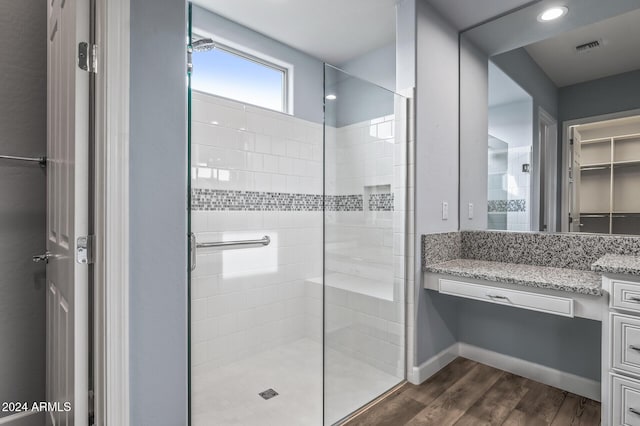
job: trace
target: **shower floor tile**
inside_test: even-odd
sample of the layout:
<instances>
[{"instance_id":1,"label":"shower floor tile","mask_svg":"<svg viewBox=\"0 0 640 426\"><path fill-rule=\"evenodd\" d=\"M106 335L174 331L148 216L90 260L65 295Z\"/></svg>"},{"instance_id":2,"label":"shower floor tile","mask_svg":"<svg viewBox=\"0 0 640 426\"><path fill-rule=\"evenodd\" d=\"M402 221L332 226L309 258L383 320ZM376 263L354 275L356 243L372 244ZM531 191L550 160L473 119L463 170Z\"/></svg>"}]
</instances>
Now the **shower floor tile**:
<instances>
[{"instance_id":1,"label":"shower floor tile","mask_svg":"<svg viewBox=\"0 0 640 426\"><path fill-rule=\"evenodd\" d=\"M220 368L205 370L199 367L194 369L191 388L192 406L192 426L237 425L322 426L322 395L323 391L322 372L322 346L313 340L305 338ZM327 376L325 384L327 424L331 424L370 401L398 383L400 379L362 362L346 356L330 348L326 353ZM275 390L279 395L267 400L258 394L269 389Z\"/></svg>"}]
</instances>

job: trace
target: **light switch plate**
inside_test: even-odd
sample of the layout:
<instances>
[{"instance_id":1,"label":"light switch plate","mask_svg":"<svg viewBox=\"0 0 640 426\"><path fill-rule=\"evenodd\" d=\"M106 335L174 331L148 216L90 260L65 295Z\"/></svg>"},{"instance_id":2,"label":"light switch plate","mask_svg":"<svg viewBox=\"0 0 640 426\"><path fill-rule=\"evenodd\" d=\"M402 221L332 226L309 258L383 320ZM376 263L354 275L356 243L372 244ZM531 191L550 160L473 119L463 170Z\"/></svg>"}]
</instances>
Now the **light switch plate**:
<instances>
[{"instance_id":1,"label":"light switch plate","mask_svg":"<svg viewBox=\"0 0 640 426\"><path fill-rule=\"evenodd\" d=\"M448 202L443 201L442 204L442 220L448 220L449 213Z\"/></svg>"},{"instance_id":2,"label":"light switch plate","mask_svg":"<svg viewBox=\"0 0 640 426\"><path fill-rule=\"evenodd\" d=\"M468 206L468 219L471 220L474 218L474 207L473 203L469 203Z\"/></svg>"}]
</instances>

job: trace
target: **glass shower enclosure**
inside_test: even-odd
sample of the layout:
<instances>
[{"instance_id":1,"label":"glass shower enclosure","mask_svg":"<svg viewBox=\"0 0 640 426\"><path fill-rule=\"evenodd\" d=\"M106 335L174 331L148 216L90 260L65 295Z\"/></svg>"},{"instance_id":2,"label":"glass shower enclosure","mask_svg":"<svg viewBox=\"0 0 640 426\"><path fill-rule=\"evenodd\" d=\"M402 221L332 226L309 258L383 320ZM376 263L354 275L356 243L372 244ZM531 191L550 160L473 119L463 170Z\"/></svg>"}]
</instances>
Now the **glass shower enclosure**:
<instances>
[{"instance_id":1,"label":"glass shower enclosure","mask_svg":"<svg viewBox=\"0 0 640 426\"><path fill-rule=\"evenodd\" d=\"M190 425L329 425L338 423L405 380L405 283L406 103L403 97L327 65L324 70L324 97L316 100L325 109L324 122L314 122L233 99L233 92L225 97L203 90L207 69L198 66L213 49L193 52L194 69L189 90L190 212L191 260L189 299L190 307ZM195 27L194 33L215 30Z\"/></svg>"}]
</instances>

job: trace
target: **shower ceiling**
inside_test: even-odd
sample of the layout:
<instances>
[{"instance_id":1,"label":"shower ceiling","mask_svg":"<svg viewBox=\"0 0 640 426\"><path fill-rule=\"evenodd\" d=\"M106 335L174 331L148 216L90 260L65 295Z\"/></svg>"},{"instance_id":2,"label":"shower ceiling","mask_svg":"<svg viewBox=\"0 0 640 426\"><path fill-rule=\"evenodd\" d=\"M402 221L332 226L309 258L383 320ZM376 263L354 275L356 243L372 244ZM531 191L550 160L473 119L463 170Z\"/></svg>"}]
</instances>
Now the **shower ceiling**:
<instances>
[{"instance_id":1,"label":"shower ceiling","mask_svg":"<svg viewBox=\"0 0 640 426\"><path fill-rule=\"evenodd\" d=\"M341 64L350 59L393 42L395 38L395 5L397 0L246 0L195 0L193 3L270 37L332 64Z\"/></svg>"}]
</instances>

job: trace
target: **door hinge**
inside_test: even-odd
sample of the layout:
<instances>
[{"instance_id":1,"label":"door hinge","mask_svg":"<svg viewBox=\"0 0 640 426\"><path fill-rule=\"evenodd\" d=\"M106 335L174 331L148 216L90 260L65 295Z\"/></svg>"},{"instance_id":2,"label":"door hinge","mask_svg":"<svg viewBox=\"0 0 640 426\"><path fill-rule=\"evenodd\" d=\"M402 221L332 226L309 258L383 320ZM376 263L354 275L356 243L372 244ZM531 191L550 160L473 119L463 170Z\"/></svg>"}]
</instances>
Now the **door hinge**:
<instances>
[{"instance_id":1,"label":"door hinge","mask_svg":"<svg viewBox=\"0 0 640 426\"><path fill-rule=\"evenodd\" d=\"M78 65L81 69L91 73L97 73L98 60L97 57L97 45L84 42L80 42L78 50Z\"/></svg>"},{"instance_id":2,"label":"door hinge","mask_svg":"<svg viewBox=\"0 0 640 426\"><path fill-rule=\"evenodd\" d=\"M193 49L191 45L188 45L187 48L187 70L188 74L191 74L193 71L193 63L192 59Z\"/></svg>"},{"instance_id":3,"label":"door hinge","mask_svg":"<svg viewBox=\"0 0 640 426\"><path fill-rule=\"evenodd\" d=\"M76 250L76 257L77 263L82 264L93 264L95 260L94 257L95 249L95 237L92 235L86 236L78 237L77 241Z\"/></svg>"},{"instance_id":4,"label":"door hinge","mask_svg":"<svg viewBox=\"0 0 640 426\"><path fill-rule=\"evenodd\" d=\"M574 139L572 138L569 140L570 144L570 145L574 145Z\"/></svg>"}]
</instances>

